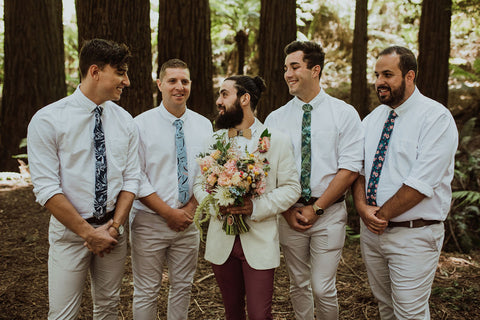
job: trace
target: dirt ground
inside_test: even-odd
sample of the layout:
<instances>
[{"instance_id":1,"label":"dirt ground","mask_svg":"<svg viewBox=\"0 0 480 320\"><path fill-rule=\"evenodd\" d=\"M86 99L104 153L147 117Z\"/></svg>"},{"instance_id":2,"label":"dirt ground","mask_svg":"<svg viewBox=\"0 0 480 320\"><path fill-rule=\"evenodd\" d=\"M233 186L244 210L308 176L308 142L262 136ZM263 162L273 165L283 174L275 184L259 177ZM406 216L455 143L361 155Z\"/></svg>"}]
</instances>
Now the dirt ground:
<instances>
[{"instance_id":1,"label":"dirt ground","mask_svg":"<svg viewBox=\"0 0 480 320\"><path fill-rule=\"evenodd\" d=\"M49 213L34 202L34 198L31 187L0 188L0 319L46 319L48 310L47 273L48 244L47 237ZM438 267L430 301L432 319L480 319L480 251L474 251L470 255L455 253L442 253ZM337 284L340 308L340 319L378 319L378 311L368 285L366 273L361 259L358 240L349 240L345 247L337 276ZM203 246L202 246L189 309L189 319L223 319L223 309L219 292L209 264L203 258ZM276 272L273 308L274 319L294 319L288 292L288 277L283 262ZM128 256L123 281L119 319L132 319L132 278L130 261ZM158 319L166 319L167 291L167 276L158 301ZM87 285L84 293L80 319L92 319L91 300Z\"/></svg>"}]
</instances>

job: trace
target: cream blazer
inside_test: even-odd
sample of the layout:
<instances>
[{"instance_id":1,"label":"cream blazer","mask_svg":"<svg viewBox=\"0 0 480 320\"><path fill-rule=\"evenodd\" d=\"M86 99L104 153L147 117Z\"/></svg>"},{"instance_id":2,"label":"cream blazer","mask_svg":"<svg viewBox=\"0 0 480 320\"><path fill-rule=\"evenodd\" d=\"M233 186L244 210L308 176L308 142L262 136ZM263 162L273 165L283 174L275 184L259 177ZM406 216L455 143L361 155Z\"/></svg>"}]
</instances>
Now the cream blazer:
<instances>
[{"instance_id":1,"label":"cream blazer","mask_svg":"<svg viewBox=\"0 0 480 320\"><path fill-rule=\"evenodd\" d=\"M298 179L298 175L294 161L292 146L288 137L280 132L269 128L271 147L264 155L270 164L270 169L266 183L266 192L261 196L252 200L254 208L252 216L245 217L245 221L251 229L247 232L239 235L246 260L251 267L258 270L274 269L280 265L280 254L277 215L292 206L300 197L301 189ZM205 259L217 265L224 264L230 254L234 244L235 236L226 234L222 227L223 223L212 213L209 224L206 242ZM199 204L207 194L198 179L193 188L195 196ZM266 127L262 124L252 137L258 141L260 135ZM255 220L250 219L253 215Z\"/></svg>"}]
</instances>

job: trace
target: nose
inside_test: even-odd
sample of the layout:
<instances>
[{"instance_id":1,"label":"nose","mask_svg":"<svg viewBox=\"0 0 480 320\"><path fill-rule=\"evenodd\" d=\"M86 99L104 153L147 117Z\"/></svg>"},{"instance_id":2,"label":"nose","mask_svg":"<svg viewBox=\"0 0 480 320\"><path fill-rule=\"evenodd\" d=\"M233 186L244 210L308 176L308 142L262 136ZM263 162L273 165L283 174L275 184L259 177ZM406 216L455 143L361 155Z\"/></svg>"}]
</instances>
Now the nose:
<instances>
[{"instance_id":1,"label":"nose","mask_svg":"<svg viewBox=\"0 0 480 320\"><path fill-rule=\"evenodd\" d=\"M127 74L126 75L125 73L124 78L122 81L125 86L128 87L130 86L130 82L129 78Z\"/></svg>"},{"instance_id":2,"label":"nose","mask_svg":"<svg viewBox=\"0 0 480 320\"><path fill-rule=\"evenodd\" d=\"M290 68L286 68L284 71L284 78L287 79L290 77L291 77L292 73L292 70Z\"/></svg>"},{"instance_id":3,"label":"nose","mask_svg":"<svg viewBox=\"0 0 480 320\"><path fill-rule=\"evenodd\" d=\"M216 101L216 105L219 106L221 105L221 96L219 96Z\"/></svg>"}]
</instances>

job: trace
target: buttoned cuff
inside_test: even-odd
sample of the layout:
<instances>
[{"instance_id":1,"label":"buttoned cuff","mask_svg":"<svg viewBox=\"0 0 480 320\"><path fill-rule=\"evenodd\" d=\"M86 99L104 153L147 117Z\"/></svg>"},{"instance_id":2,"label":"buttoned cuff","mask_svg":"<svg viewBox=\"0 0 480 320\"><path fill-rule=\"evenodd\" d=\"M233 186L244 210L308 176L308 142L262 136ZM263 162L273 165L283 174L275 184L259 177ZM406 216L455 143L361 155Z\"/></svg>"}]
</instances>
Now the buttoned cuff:
<instances>
[{"instance_id":1,"label":"buttoned cuff","mask_svg":"<svg viewBox=\"0 0 480 320\"><path fill-rule=\"evenodd\" d=\"M427 197L432 197L433 195L433 188L429 185L421 181L411 177L408 177L404 183L406 185L416 190L421 193Z\"/></svg>"}]
</instances>

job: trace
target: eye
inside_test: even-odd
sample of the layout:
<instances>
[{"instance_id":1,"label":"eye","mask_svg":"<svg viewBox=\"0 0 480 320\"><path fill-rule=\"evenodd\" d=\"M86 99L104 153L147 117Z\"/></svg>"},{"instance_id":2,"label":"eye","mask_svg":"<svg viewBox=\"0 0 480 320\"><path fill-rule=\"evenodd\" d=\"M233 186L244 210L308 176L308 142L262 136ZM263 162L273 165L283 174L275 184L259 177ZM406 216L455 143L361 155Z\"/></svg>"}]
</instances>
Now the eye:
<instances>
[{"instance_id":1,"label":"eye","mask_svg":"<svg viewBox=\"0 0 480 320\"><path fill-rule=\"evenodd\" d=\"M187 85L191 82L188 80L182 80L182 84L185 85Z\"/></svg>"}]
</instances>

